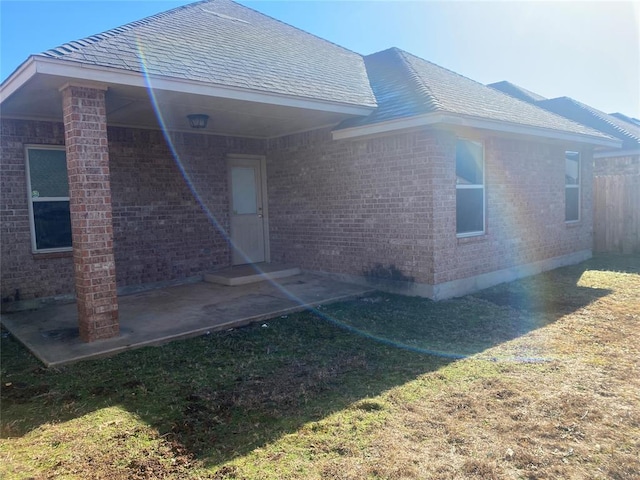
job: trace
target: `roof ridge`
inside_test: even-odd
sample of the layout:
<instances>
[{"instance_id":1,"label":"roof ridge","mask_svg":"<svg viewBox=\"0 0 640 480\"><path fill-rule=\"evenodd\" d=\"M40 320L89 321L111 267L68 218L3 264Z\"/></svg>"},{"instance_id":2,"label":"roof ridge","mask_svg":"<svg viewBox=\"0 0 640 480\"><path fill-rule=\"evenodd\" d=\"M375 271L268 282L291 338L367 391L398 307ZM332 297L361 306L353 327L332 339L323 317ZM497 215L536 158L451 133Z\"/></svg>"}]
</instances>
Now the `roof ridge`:
<instances>
[{"instance_id":1,"label":"roof ridge","mask_svg":"<svg viewBox=\"0 0 640 480\"><path fill-rule=\"evenodd\" d=\"M268 18L279 23L287 26L305 34L316 38L326 43L330 44L339 48L347 52L352 53L359 56L364 59L365 55L350 49L312 33L295 26L271 16L261 12L255 9L245 5L239 3L234 0L229 0L230 2L235 4L241 7L256 13L260 15ZM214 0L202 0L206 2L210 1L212 2L216 0Z\"/></svg>"},{"instance_id":2,"label":"roof ridge","mask_svg":"<svg viewBox=\"0 0 640 480\"><path fill-rule=\"evenodd\" d=\"M611 116L622 120L634 126L640 126L640 119L627 115L621 112L612 112L607 114Z\"/></svg>"},{"instance_id":3,"label":"roof ridge","mask_svg":"<svg viewBox=\"0 0 640 480\"><path fill-rule=\"evenodd\" d=\"M458 78L471 83L479 87L484 91L493 93L510 99L530 108L545 111L543 108L535 103L531 103L512 96L499 90L493 89L478 81L441 66L435 63L403 50L398 49L405 58L411 58L424 63ZM592 128L553 112L546 110L546 113L554 116L560 119L564 122L568 122L581 128L587 128L599 134L603 134L597 130ZM447 107L439 105L442 110L447 111ZM416 71L412 67L412 71Z\"/></svg>"},{"instance_id":4,"label":"roof ridge","mask_svg":"<svg viewBox=\"0 0 640 480\"><path fill-rule=\"evenodd\" d=\"M211 2L213 0L200 0L195 2L179 6L169 10L160 12L110 29L103 32L79 39L69 41L56 47L46 50L36 55L52 57L58 57L63 56L74 51L80 51L79 47L75 45L86 46L98 43L103 40L114 37L121 33L129 31L137 27L149 24L155 20L169 15L180 10L189 9L202 4Z\"/></svg>"},{"instance_id":5,"label":"roof ridge","mask_svg":"<svg viewBox=\"0 0 640 480\"><path fill-rule=\"evenodd\" d=\"M610 125L615 129L639 142L640 140L640 135L636 135L633 131L629 130L624 127L620 126L617 122L611 121L612 116L591 106L576 100L573 100L578 104L592 113ZM629 125L630 127L633 125Z\"/></svg>"},{"instance_id":6,"label":"roof ridge","mask_svg":"<svg viewBox=\"0 0 640 480\"><path fill-rule=\"evenodd\" d=\"M502 92L507 94L520 100L528 101L526 102L530 103L548 99L540 94L512 82L508 80L502 80L500 81L494 82L486 84L486 86ZM529 100L522 99L516 96L511 92L504 90L499 87L504 87L509 88L529 98Z\"/></svg>"},{"instance_id":7,"label":"roof ridge","mask_svg":"<svg viewBox=\"0 0 640 480\"><path fill-rule=\"evenodd\" d=\"M637 142L640 141L640 135L637 135L633 132L621 126L607 118L612 116L604 112L599 110L589 105L567 96L559 97L549 100L564 100L568 101L602 121L621 134Z\"/></svg>"},{"instance_id":8,"label":"roof ridge","mask_svg":"<svg viewBox=\"0 0 640 480\"><path fill-rule=\"evenodd\" d=\"M438 68L446 71L458 77L460 77L473 82L486 88L486 85L478 81L437 64L411 53L401 49L396 49L405 54L430 64Z\"/></svg>"},{"instance_id":9,"label":"roof ridge","mask_svg":"<svg viewBox=\"0 0 640 480\"><path fill-rule=\"evenodd\" d=\"M402 63L409 72L409 77L417 88L417 91L423 95L427 101L429 107L433 107L434 110L444 110L443 106L433 93L431 89L422 81L415 69L406 58L405 54L412 55L398 47L392 47L388 50L393 50L400 59Z\"/></svg>"},{"instance_id":10,"label":"roof ridge","mask_svg":"<svg viewBox=\"0 0 640 480\"><path fill-rule=\"evenodd\" d=\"M75 45L86 46L97 43L108 38L112 38L121 33L129 31L140 26L147 25L153 21L170 15L180 10L187 9L208 4L213 6L222 0L200 0L192 3L179 6L169 10L160 12L141 19L130 22L123 25L112 28L103 32L79 39L69 41L56 47L46 50L36 55L52 57L60 57L81 49ZM345 47L302 29L232 0L225 0L228 2L274 21L320 40L326 43L337 47L342 50L364 58L362 54L349 49Z\"/></svg>"},{"instance_id":11,"label":"roof ridge","mask_svg":"<svg viewBox=\"0 0 640 480\"><path fill-rule=\"evenodd\" d=\"M430 61L411 53L404 50L393 47L400 51L406 56L410 56L419 60L427 63L437 68L445 71L457 77L462 78L475 84L488 89L495 92L500 93L516 100L516 101L524 103L530 105L536 106L536 105L514 97L508 94L496 89L494 89L478 81L442 66ZM412 71L415 72L415 71L412 66Z\"/></svg>"}]
</instances>

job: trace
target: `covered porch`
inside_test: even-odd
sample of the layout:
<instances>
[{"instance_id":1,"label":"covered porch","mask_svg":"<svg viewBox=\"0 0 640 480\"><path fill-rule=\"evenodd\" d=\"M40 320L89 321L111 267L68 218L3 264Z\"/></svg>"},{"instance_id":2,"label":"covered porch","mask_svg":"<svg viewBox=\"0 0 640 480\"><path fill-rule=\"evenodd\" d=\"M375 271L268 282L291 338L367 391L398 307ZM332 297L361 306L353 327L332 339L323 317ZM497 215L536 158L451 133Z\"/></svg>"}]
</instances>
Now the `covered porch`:
<instances>
[{"instance_id":1,"label":"covered porch","mask_svg":"<svg viewBox=\"0 0 640 480\"><path fill-rule=\"evenodd\" d=\"M237 274L221 271L216 276L225 278L235 287L199 281L118 296L120 332L118 336L86 343L79 336L77 303L53 305L35 310L17 312L2 315L2 325L48 367L59 366L77 361L108 356L127 350L244 326L250 323L273 319L291 312L314 308L323 304L352 298L371 292L369 288L340 282L321 276L307 273L249 283L262 273L256 271L248 272L243 267Z\"/></svg>"},{"instance_id":2,"label":"covered porch","mask_svg":"<svg viewBox=\"0 0 640 480\"><path fill-rule=\"evenodd\" d=\"M26 178L30 175L26 148L42 149L41 145L65 148L70 222L73 247L38 248L37 226L31 226L31 252L25 242L15 241L22 251L14 269L28 269L30 274L15 273L15 285L6 286L15 299L46 297L75 291L77 304L51 307L46 323L57 317L60 325L43 325L38 318L42 311L26 313L9 328L32 333L15 334L20 338L42 331L68 332L79 326L79 334L64 349L78 352L79 358L94 351L81 342L109 342L97 354L226 326L314 302L310 296L275 309L229 317L213 308L220 317L203 319L189 306L189 320L180 317L178 330L166 327L151 304L149 315L128 297L117 297L119 287L190 278L231 265L269 261L269 198L265 158L267 141L293 132L334 125L343 120L368 113L371 107L245 91L194 81L118 71L42 57L31 57L2 86L3 117L11 120L11 133L15 138L17 165L24 161L18 155L27 155ZM201 306L217 304L212 299L192 300L189 289L176 287L168 297L184 293L186 297L171 304L185 306L200 302ZM40 356L44 362L52 365L68 359L51 353ZM31 184L32 204L45 201ZM140 294L144 298L167 298L165 292ZM208 121L195 125L189 122L193 113ZM47 275L57 285L49 290ZM60 284L73 282L72 289ZM149 323L142 329L140 318Z\"/></svg>"}]
</instances>

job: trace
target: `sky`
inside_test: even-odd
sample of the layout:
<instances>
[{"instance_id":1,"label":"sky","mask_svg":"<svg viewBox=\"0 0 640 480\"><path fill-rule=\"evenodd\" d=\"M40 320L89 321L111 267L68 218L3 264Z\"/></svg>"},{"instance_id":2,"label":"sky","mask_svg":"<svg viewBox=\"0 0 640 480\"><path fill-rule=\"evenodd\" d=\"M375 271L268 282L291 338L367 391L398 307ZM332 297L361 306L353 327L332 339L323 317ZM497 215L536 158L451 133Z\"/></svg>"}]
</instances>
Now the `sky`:
<instances>
[{"instance_id":1,"label":"sky","mask_svg":"<svg viewBox=\"0 0 640 480\"><path fill-rule=\"evenodd\" d=\"M548 98L568 96L608 113L618 112L640 119L640 2L579 2L567 1L545 2L502 1L496 2L462 1L371 1L251 1L239 0L242 4L359 53L368 54L394 46L485 84L505 79ZM5 79L30 55L190 2L177 0L78 0L74 1L0 0L0 78Z\"/></svg>"}]
</instances>

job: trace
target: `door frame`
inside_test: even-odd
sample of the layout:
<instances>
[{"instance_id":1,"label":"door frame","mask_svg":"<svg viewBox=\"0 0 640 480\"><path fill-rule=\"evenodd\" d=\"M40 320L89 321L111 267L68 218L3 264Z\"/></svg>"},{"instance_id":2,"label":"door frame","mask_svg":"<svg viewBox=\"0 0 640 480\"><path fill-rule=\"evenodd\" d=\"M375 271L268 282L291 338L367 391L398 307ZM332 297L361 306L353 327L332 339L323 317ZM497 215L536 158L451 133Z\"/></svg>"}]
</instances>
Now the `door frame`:
<instances>
[{"instance_id":1,"label":"door frame","mask_svg":"<svg viewBox=\"0 0 640 480\"><path fill-rule=\"evenodd\" d=\"M261 196L262 205L264 246L265 251L264 253L265 263L270 263L269 219L267 184L266 156L262 155L242 154L226 154L227 177L228 193L228 214L230 219L232 206L232 196L231 163L235 160L251 160L258 161L260 166ZM229 219L229 239L233 239L230 220ZM230 243L231 250L230 252L231 264L233 264L233 247Z\"/></svg>"}]
</instances>

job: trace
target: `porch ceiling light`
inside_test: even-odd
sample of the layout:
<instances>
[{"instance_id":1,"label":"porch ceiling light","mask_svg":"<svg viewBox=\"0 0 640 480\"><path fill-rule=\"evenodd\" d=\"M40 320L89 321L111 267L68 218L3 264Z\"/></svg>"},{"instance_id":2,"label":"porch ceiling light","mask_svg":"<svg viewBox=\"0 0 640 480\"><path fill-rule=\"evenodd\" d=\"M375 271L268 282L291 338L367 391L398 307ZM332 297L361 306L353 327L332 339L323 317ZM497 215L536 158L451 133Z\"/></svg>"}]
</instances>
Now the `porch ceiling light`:
<instances>
[{"instance_id":1,"label":"porch ceiling light","mask_svg":"<svg viewBox=\"0 0 640 480\"><path fill-rule=\"evenodd\" d=\"M191 128L199 129L206 128L209 116L205 114L191 114L187 116Z\"/></svg>"}]
</instances>

